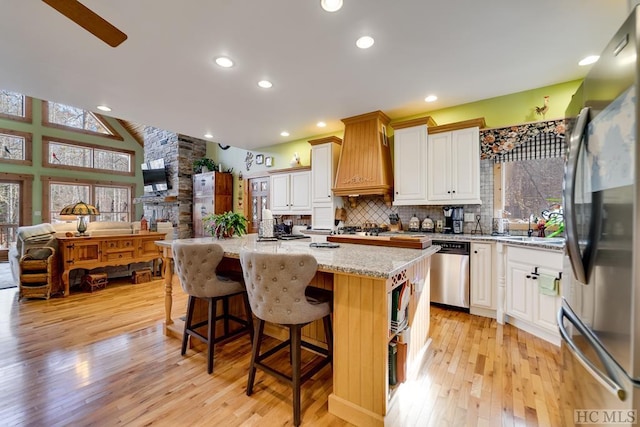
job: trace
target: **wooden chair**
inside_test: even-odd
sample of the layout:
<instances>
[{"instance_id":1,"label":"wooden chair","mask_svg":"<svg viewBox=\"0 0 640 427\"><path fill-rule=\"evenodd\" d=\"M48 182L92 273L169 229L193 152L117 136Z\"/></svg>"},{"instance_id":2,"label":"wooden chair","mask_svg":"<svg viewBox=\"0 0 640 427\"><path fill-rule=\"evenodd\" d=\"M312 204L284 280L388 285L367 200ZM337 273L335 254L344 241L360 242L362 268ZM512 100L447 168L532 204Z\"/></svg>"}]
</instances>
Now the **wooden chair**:
<instances>
[{"instance_id":1,"label":"wooden chair","mask_svg":"<svg viewBox=\"0 0 640 427\"><path fill-rule=\"evenodd\" d=\"M239 254L252 312L258 319L258 330L254 335L251 360L246 393L252 395L257 367L289 384L293 390L293 403L294 425L298 426L301 421L300 386L332 360L333 346L331 323L331 304L332 292L307 287L317 271L317 262L313 256L305 254L284 254L252 252L243 250ZM265 322L269 322L282 325L289 329L289 339L260 354ZM322 318L327 340L327 350L302 340L301 331L305 325ZM267 358L286 347L290 348L290 359L292 366L292 375L288 376L263 362ZM325 356L302 376L301 352L302 346ZM311 289L316 291L312 297Z\"/></svg>"},{"instance_id":2,"label":"wooden chair","mask_svg":"<svg viewBox=\"0 0 640 427\"><path fill-rule=\"evenodd\" d=\"M176 241L172 245L175 272L179 277L182 288L189 296L181 352L182 356L186 354L189 337L196 337L207 345L207 370L210 375L213 371L214 357L214 343L230 339L247 331L253 339L253 323L246 291L244 284L216 274L216 269L223 257L224 252L221 246L214 242L198 243L187 243ZM243 299L247 318L243 319L229 314L229 298L240 294ZM208 311L207 320L193 324L193 318L197 298L208 301ZM224 332L222 336L216 337L216 323L219 319L224 321ZM222 301L223 311L221 316L216 315L218 301ZM230 320L239 323L241 327L230 331ZM207 325L206 336L197 330Z\"/></svg>"}]
</instances>

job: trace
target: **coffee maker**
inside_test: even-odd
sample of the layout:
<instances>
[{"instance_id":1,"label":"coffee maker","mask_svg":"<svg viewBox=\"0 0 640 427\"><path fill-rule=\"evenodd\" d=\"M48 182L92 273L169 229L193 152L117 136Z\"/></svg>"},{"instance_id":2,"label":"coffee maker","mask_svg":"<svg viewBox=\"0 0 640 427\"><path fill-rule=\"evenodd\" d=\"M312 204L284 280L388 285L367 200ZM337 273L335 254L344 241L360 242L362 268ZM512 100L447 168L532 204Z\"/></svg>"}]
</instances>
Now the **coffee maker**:
<instances>
[{"instance_id":1,"label":"coffee maker","mask_svg":"<svg viewBox=\"0 0 640 427\"><path fill-rule=\"evenodd\" d=\"M464 225L464 214L463 207L444 206L443 210L445 221L443 231L445 233L449 233L459 234L463 233Z\"/></svg>"},{"instance_id":2,"label":"coffee maker","mask_svg":"<svg viewBox=\"0 0 640 427\"><path fill-rule=\"evenodd\" d=\"M462 234L464 231L464 212L463 207L453 207L452 220L452 226L454 234Z\"/></svg>"}]
</instances>

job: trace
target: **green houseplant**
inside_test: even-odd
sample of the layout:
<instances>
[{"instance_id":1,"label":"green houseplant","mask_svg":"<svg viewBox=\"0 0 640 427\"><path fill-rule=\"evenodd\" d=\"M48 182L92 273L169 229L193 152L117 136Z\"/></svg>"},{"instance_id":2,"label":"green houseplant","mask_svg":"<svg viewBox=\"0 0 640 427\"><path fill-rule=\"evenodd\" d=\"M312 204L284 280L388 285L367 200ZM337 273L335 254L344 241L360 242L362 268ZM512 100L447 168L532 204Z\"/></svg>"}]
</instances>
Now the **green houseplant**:
<instances>
[{"instance_id":1,"label":"green houseplant","mask_svg":"<svg viewBox=\"0 0 640 427\"><path fill-rule=\"evenodd\" d=\"M202 158L194 160L193 163L193 169L194 173L202 173L203 171L203 167L205 167L210 171L214 171L216 170L216 166L215 161L211 159L206 157L202 157Z\"/></svg>"},{"instance_id":2,"label":"green houseplant","mask_svg":"<svg viewBox=\"0 0 640 427\"><path fill-rule=\"evenodd\" d=\"M213 236L219 239L231 237L235 235L240 236L247 233L247 219L241 214L230 211L220 214L210 214L203 217L204 229Z\"/></svg>"}]
</instances>

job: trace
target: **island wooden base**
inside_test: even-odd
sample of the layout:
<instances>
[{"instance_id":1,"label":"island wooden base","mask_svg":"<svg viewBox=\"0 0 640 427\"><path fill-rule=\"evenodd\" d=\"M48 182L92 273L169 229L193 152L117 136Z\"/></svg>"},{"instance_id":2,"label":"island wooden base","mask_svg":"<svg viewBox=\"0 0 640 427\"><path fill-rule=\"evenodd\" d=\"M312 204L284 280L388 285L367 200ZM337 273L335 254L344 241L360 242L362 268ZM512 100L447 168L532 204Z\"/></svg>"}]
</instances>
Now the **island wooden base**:
<instances>
[{"instance_id":1,"label":"island wooden base","mask_svg":"<svg viewBox=\"0 0 640 427\"><path fill-rule=\"evenodd\" d=\"M408 286L411 296L409 304L409 327L402 338L407 344L407 379L411 379L428 343L430 307L429 280L430 256L419 259L388 279L333 272L318 272L311 285L334 290L333 328L334 332L333 390L328 403L329 412L357 426L383 426L393 395L389 385L388 362L388 345L396 336L390 332L390 292L399 285ZM170 249L165 247L165 307L166 311L165 334L182 338L184 323L172 315L172 286L181 286L172 273ZM308 325L303 332L306 338L324 342L322 323ZM224 271L241 271L238 259L225 257ZM183 315L186 307L178 307L177 312ZM273 329L270 333L277 336L279 330Z\"/></svg>"}]
</instances>

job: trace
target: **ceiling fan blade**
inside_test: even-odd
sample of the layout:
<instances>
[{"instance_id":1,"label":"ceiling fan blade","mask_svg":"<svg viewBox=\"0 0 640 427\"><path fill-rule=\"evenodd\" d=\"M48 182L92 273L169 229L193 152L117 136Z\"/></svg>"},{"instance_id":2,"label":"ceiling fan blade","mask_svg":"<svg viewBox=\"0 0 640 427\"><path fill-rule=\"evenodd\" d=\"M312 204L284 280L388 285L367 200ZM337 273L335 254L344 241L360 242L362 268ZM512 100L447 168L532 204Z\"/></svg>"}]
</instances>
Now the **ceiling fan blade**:
<instances>
[{"instance_id":1,"label":"ceiling fan blade","mask_svg":"<svg viewBox=\"0 0 640 427\"><path fill-rule=\"evenodd\" d=\"M115 47L119 45L127 39L127 35L78 1L76 0L42 0L47 4L97 37L109 45Z\"/></svg>"}]
</instances>

